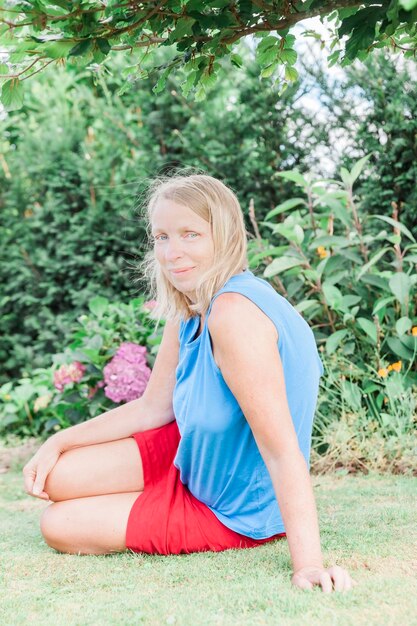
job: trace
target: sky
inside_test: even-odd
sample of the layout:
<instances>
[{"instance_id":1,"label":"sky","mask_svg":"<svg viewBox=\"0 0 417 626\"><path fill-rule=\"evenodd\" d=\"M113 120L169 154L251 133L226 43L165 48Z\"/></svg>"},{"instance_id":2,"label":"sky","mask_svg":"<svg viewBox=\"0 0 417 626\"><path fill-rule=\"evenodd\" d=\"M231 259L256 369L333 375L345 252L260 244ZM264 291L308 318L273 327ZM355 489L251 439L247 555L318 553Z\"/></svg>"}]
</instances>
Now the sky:
<instances>
[{"instance_id":1,"label":"sky","mask_svg":"<svg viewBox=\"0 0 417 626\"><path fill-rule=\"evenodd\" d=\"M295 48L299 56L308 60L309 64L318 64L324 69L329 81L344 81L345 75L344 69L337 65L329 67L326 59L330 53L330 45L333 22L327 25L325 20L323 24L319 17L314 17L296 24L292 32L296 37ZM336 176L335 165L335 155L341 156L348 147L346 135L340 129L337 138L331 138L331 151L319 145L312 156L313 170L325 176L332 177ZM320 101L318 89L313 88L310 92L301 97L295 105L314 112L318 120L326 122L326 109ZM301 33L312 30L318 33L325 45L322 50L320 42L311 37L303 37ZM357 110L364 106L358 97L357 102L351 102ZM299 61L296 66L302 76L302 69ZM340 40L344 43L346 36ZM317 166L313 167L315 162Z\"/></svg>"}]
</instances>

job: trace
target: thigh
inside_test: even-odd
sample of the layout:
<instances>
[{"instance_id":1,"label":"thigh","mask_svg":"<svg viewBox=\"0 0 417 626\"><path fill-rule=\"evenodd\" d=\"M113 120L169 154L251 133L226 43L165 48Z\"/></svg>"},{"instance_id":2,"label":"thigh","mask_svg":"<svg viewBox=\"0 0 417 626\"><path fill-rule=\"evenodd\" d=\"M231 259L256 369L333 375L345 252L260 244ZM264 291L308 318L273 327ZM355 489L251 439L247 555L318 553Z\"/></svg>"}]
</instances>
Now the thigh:
<instances>
[{"instance_id":1,"label":"thigh","mask_svg":"<svg viewBox=\"0 0 417 626\"><path fill-rule=\"evenodd\" d=\"M125 438L119 440L74 448L63 453L47 478L44 489L52 501L56 502L91 496L131 492L139 492L144 490L143 469L140 453L136 441L132 438Z\"/></svg>"},{"instance_id":2,"label":"thigh","mask_svg":"<svg viewBox=\"0 0 417 626\"><path fill-rule=\"evenodd\" d=\"M79 554L104 554L126 550L126 529L130 512L135 501L142 494L131 492L80 498L52 503L44 510L41 520L41 531L48 545L58 551Z\"/></svg>"}]
</instances>

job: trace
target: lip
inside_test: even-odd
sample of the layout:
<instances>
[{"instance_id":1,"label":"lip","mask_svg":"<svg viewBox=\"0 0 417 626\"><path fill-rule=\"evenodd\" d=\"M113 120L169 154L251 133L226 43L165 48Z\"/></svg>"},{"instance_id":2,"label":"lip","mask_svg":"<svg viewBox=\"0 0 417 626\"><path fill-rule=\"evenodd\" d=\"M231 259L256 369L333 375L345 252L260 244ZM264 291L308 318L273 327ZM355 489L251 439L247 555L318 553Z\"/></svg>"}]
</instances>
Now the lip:
<instances>
[{"instance_id":1,"label":"lip","mask_svg":"<svg viewBox=\"0 0 417 626\"><path fill-rule=\"evenodd\" d=\"M173 273L176 274L180 274L185 273L195 268L191 267L190 268L186 268L178 270L169 270Z\"/></svg>"}]
</instances>

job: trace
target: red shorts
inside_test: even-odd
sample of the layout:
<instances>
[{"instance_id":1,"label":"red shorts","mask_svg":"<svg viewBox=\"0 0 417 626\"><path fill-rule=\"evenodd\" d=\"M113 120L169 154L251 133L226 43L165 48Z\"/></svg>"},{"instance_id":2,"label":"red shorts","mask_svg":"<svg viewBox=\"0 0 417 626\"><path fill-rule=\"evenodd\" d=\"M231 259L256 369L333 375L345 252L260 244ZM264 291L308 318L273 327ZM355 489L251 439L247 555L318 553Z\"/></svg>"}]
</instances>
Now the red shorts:
<instances>
[{"instance_id":1,"label":"red shorts","mask_svg":"<svg viewBox=\"0 0 417 626\"><path fill-rule=\"evenodd\" d=\"M137 498L129 514L126 535L126 547L132 551L163 555L209 551L221 551L233 548L251 548L285 536L285 532L265 539L256 540L238 533L225 526L206 505L193 496L187 487L180 480L179 471L173 463L180 439L177 423L175 420L159 428L136 433L132 436L137 442L142 461L144 478L144 490Z\"/></svg>"}]
</instances>

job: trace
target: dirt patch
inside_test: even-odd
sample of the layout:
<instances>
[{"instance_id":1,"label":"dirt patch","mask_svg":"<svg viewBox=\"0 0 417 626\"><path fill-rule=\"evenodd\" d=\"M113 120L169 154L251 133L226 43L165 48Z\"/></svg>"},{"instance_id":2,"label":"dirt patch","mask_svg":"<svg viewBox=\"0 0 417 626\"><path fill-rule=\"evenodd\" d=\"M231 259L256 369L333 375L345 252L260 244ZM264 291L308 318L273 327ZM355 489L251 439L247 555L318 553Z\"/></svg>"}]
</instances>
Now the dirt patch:
<instances>
[{"instance_id":1,"label":"dirt patch","mask_svg":"<svg viewBox=\"0 0 417 626\"><path fill-rule=\"evenodd\" d=\"M359 570L364 569L369 571L387 576L395 576L402 574L407 576L414 577L417 575L417 554L410 554L410 558L406 560L391 556L387 557L369 557L365 559L355 556L344 558L344 567L352 570Z\"/></svg>"},{"instance_id":2,"label":"dirt patch","mask_svg":"<svg viewBox=\"0 0 417 626\"><path fill-rule=\"evenodd\" d=\"M0 473L5 473L10 470L14 470L24 465L37 451L41 444L39 440L35 438L29 438L22 443L19 443L15 445L6 445L4 441L0 441Z\"/></svg>"}]
</instances>

